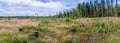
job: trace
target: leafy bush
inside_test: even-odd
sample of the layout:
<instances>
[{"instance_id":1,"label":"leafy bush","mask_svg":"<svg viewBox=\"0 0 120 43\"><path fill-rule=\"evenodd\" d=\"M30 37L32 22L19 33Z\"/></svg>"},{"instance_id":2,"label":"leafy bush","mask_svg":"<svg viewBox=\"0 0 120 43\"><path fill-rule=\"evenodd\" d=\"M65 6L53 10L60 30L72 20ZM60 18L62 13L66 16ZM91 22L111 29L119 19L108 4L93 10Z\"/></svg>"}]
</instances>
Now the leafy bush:
<instances>
[{"instance_id":1,"label":"leafy bush","mask_svg":"<svg viewBox=\"0 0 120 43\"><path fill-rule=\"evenodd\" d=\"M73 26L69 28L68 29L70 33L75 33L80 31L80 27L78 26Z\"/></svg>"},{"instance_id":2,"label":"leafy bush","mask_svg":"<svg viewBox=\"0 0 120 43\"><path fill-rule=\"evenodd\" d=\"M65 18L65 22L72 22L72 19L70 18Z\"/></svg>"},{"instance_id":3,"label":"leafy bush","mask_svg":"<svg viewBox=\"0 0 120 43\"><path fill-rule=\"evenodd\" d=\"M49 23L46 19L42 19L40 20L38 25L41 26L43 26Z\"/></svg>"},{"instance_id":4,"label":"leafy bush","mask_svg":"<svg viewBox=\"0 0 120 43\"><path fill-rule=\"evenodd\" d=\"M12 42L15 43L26 43L28 42L24 39L16 39Z\"/></svg>"}]
</instances>

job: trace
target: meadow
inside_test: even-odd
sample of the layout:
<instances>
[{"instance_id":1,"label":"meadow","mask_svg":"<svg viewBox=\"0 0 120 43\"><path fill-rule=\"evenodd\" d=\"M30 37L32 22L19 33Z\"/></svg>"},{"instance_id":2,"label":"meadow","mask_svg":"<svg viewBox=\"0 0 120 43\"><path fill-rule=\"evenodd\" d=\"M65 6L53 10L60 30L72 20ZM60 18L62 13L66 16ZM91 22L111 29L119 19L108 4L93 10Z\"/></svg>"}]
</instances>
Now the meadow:
<instances>
[{"instance_id":1,"label":"meadow","mask_svg":"<svg viewBox=\"0 0 120 43\"><path fill-rule=\"evenodd\" d=\"M6 19L2 18L0 20L0 43L120 43L120 18L116 17L105 17L103 18L79 18L75 19L69 18L47 18L31 19L15 19L13 18L9 20L10 19Z\"/></svg>"}]
</instances>

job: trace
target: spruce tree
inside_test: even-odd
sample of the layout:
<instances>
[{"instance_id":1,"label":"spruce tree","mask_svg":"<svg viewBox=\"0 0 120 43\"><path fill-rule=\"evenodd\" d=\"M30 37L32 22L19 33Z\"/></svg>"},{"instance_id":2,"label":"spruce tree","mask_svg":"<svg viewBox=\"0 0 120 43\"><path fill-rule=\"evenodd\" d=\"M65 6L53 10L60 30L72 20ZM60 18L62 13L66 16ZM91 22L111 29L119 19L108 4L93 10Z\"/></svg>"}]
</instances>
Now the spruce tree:
<instances>
[{"instance_id":1,"label":"spruce tree","mask_svg":"<svg viewBox=\"0 0 120 43\"><path fill-rule=\"evenodd\" d=\"M115 11L115 15L117 18L118 14L118 10L117 12L118 8L118 0L116 0Z\"/></svg>"}]
</instances>

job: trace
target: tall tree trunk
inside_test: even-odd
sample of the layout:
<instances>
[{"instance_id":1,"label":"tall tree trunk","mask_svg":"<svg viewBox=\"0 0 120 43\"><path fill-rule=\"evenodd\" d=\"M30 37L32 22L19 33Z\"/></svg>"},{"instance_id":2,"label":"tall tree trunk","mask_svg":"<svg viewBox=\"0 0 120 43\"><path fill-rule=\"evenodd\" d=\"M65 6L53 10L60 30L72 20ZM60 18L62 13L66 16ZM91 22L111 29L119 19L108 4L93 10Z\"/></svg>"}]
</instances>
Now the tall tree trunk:
<instances>
[{"instance_id":1,"label":"tall tree trunk","mask_svg":"<svg viewBox=\"0 0 120 43\"><path fill-rule=\"evenodd\" d=\"M115 11L115 16L118 17L118 10L117 12L118 8L118 0L116 0Z\"/></svg>"}]
</instances>

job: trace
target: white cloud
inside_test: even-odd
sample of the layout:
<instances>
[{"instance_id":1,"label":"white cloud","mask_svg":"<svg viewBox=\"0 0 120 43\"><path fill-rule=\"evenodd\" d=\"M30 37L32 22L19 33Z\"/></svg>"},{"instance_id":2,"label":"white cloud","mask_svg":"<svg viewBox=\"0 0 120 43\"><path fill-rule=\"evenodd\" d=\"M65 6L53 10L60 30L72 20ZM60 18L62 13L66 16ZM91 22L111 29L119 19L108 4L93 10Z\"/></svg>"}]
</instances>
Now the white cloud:
<instances>
[{"instance_id":1,"label":"white cloud","mask_svg":"<svg viewBox=\"0 0 120 43\"><path fill-rule=\"evenodd\" d=\"M1 8L0 9L0 16L5 16L7 14L5 12L7 11Z\"/></svg>"},{"instance_id":2,"label":"white cloud","mask_svg":"<svg viewBox=\"0 0 120 43\"><path fill-rule=\"evenodd\" d=\"M34 7L43 7L47 8L58 9L66 7L65 6L65 5L59 2L53 2L53 1L46 3L40 2L33 0L0 0L0 1L7 2L11 4L20 3Z\"/></svg>"},{"instance_id":3,"label":"white cloud","mask_svg":"<svg viewBox=\"0 0 120 43\"><path fill-rule=\"evenodd\" d=\"M39 13L40 14L40 16L43 16L43 14L53 14L60 11L61 9L64 9L66 6L62 3L61 2L54 2L54 1L50 1L51 2L44 3L40 1L36 1L36 0L0 0L0 2L5 2L5 3L2 3L3 5L0 5L0 11L1 13L0 14L3 14L3 13L7 15L17 16L17 15L20 16L21 15L21 16L23 15L24 17L25 15L34 15L35 13ZM22 7L21 5L23 5ZM24 6L24 5L26 5ZM27 6L27 7L26 6Z\"/></svg>"},{"instance_id":4,"label":"white cloud","mask_svg":"<svg viewBox=\"0 0 120 43\"><path fill-rule=\"evenodd\" d=\"M5 12L5 10L1 8L0 7L0 12Z\"/></svg>"},{"instance_id":5,"label":"white cloud","mask_svg":"<svg viewBox=\"0 0 120 43\"><path fill-rule=\"evenodd\" d=\"M82 0L78 3L88 2L90 0Z\"/></svg>"},{"instance_id":6,"label":"white cloud","mask_svg":"<svg viewBox=\"0 0 120 43\"><path fill-rule=\"evenodd\" d=\"M118 2L118 4L120 4L120 0Z\"/></svg>"},{"instance_id":7,"label":"white cloud","mask_svg":"<svg viewBox=\"0 0 120 43\"><path fill-rule=\"evenodd\" d=\"M42 2L42 0L37 1L35 0L0 0L0 10L0 14L4 15L2 14L13 16L20 16L31 15L35 15L33 14L37 13L41 16L44 16L44 14L49 14L47 15L52 14L53 15L57 12L61 11L70 10L71 8L75 8L78 3L81 3L88 0L75 0L75 3L74 0L48 0L48 2ZM1 3L1 2L5 2L3 3Z\"/></svg>"}]
</instances>

